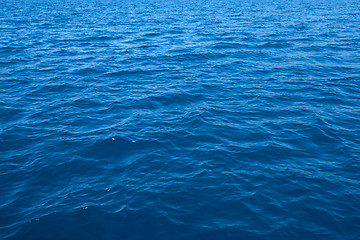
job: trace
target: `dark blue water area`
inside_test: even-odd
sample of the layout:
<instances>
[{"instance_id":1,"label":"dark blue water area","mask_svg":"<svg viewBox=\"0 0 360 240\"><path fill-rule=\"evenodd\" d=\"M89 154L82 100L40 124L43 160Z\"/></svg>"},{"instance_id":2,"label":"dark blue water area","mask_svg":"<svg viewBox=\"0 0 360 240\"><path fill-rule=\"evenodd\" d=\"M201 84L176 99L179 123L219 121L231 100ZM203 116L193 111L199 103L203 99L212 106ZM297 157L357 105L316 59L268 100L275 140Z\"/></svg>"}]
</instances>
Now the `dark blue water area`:
<instances>
[{"instance_id":1,"label":"dark blue water area","mask_svg":"<svg viewBox=\"0 0 360 240\"><path fill-rule=\"evenodd\" d=\"M360 239L360 0L131 0L1 0L0 8L0 239L167 239L327 239Z\"/></svg>"}]
</instances>

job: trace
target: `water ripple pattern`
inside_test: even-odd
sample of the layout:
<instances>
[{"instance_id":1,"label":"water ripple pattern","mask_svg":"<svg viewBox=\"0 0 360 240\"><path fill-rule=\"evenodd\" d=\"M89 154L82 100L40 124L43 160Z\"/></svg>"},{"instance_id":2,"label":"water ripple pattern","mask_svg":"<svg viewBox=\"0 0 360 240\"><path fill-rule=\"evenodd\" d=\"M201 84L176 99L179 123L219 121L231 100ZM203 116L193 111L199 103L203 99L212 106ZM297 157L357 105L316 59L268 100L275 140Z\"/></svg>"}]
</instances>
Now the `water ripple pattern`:
<instances>
[{"instance_id":1,"label":"water ripple pattern","mask_svg":"<svg viewBox=\"0 0 360 240\"><path fill-rule=\"evenodd\" d=\"M0 239L208 239L301 239L352 240L360 238L360 0L147 0L1 0L0 8Z\"/></svg>"}]
</instances>

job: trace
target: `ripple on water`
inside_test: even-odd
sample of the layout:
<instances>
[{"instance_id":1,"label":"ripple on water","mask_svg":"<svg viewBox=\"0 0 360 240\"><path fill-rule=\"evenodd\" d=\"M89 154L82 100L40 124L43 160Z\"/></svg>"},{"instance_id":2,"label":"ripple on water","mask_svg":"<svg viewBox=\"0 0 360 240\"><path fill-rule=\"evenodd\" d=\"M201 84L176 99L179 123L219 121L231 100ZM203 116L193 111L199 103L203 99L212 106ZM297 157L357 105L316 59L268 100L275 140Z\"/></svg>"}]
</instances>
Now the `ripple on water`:
<instances>
[{"instance_id":1,"label":"ripple on water","mask_svg":"<svg viewBox=\"0 0 360 240\"><path fill-rule=\"evenodd\" d=\"M359 30L360 13L357 0L323 1L205 1L176 0L132 1L51 1L47 0L25 1L4 0L0 6L0 160L0 238L11 239L258 239L360 239L360 222L359 163L360 149Z\"/></svg>"}]
</instances>

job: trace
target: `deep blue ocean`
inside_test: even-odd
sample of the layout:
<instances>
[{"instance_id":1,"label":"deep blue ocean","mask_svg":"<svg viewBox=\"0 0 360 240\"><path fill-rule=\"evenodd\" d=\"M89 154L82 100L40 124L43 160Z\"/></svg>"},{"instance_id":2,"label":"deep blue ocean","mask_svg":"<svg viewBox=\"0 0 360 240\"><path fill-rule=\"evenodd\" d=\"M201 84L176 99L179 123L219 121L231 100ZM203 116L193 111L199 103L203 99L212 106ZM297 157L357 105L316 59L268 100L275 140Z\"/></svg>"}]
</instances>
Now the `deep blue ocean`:
<instances>
[{"instance_id":1,"label":"deep blue ocean","mask_svg":"<svg viewBox=\"0 0 360 240\"><path fill-rule=\"evenodd\" d=\"M291 240L295 239L360 240L360 0L108 0L0 0L0 239L67 240L111 240L115 239L138 240L254 240L262 239Z\"/></svg>"}]
</instances>

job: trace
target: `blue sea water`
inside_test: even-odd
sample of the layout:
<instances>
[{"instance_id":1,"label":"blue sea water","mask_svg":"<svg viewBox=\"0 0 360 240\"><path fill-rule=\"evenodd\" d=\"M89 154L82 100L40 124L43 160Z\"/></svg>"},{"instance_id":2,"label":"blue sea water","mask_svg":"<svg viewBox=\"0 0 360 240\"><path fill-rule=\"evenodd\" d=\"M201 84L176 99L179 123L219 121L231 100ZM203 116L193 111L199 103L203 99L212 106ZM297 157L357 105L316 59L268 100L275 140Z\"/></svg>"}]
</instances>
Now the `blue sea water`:
<instances>
[{"instance_id":1,"label":"blue sea water","mask_svg":"<svg viewBox=\"0 0 360 240\"><path fill-rule=\"evenodd\" d=\"M360 0L354 0L113 0L1 0L0 6L0 239L268 239L360 239Z\"/></svg>"}]
</instances>

